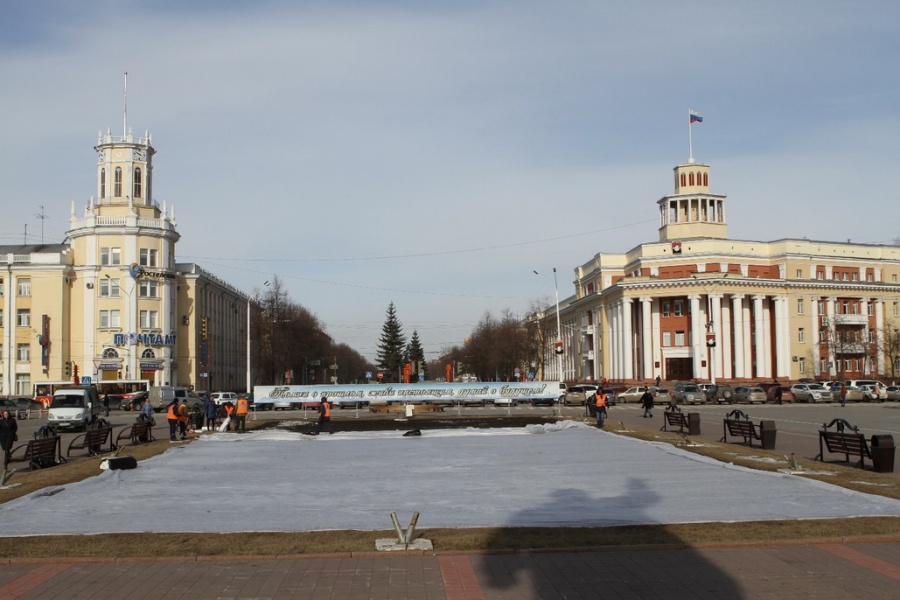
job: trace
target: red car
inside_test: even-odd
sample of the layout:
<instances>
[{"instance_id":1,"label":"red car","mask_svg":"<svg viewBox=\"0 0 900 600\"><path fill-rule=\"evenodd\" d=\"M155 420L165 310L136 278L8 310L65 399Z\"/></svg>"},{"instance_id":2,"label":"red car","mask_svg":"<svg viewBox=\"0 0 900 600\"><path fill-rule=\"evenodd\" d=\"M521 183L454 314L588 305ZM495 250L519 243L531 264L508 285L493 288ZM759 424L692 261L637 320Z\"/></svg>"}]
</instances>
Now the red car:
<instances>
[{"instance_id":1,"label":"red car","mask_svg":"<svg viewBox=\"0 0 900 600\"><path fill-rule=\"evenodd\" d=\"M782 394L782 403L793 403L795 400L793 393L791 391L790 387L786 386L778 386L770 385L766 391L767 395L767 402L774 402L775 398L774 394L776 389L780 387Z\"/></svg>"}]
</instances>

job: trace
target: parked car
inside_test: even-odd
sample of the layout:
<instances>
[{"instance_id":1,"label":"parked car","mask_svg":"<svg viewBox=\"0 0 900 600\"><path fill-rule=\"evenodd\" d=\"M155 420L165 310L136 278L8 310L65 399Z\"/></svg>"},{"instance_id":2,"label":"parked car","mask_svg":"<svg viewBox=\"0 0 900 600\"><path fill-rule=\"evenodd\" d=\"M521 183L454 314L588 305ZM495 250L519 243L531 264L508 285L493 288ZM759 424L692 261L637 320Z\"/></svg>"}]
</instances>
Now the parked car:
<instances>
[{"instance_id":1,"label":"parked car","mask_svg":"<svg viewBox=\"0 0 900 600\"><path fill-rule=\"evenodd\" d=\"M862 393L862 400L868 402L881 402L886 400L886 393L884 387L871 385L865 384L867 385L862 385L858 388Z\"/></svg>"},{"instance_id":2,"label":"parked car","mask_svg":"<svg viewBox=\"0 0 900 600\"><path fill-rule=\"evenodd\" d=\"M586 387L581 385L569 386L563 400L563 405L584 405L587 399L586 396ZM597 386L590 386L594 389L589 391L592 397Z\"/></svg>"},{"instance_id":3,"label":"parked car","mask_svg":"<svg viewBox=\"0 0 900 600\"><path fill-rule=\"evenodd\" d=\"M517 404L515 400L511 398L495 398L493 402L494 406L511 407Z\"/></svg>"},{"instance_id":4,"label":"parked car","mask_svg":"<svg viewBox=\"0 0 900 600\"><path fill-rule=\"evenodd\" d=\"M705 394L696 383L676 383L673 388L671 396L675 403L692 404L701 404L705 403L707 399Z\"/></svg>"},{"instance_id":5,"label":"parked car","mask_svg":"<svg viewBox=\"0 0 900 600\"><path fill-rule=\"evenodd\" d=\"M734 401L738 403L749 403L747 404L759 403L764 404L767 400L767 394L761 387L755 386L741 386L734 388Z\"/></svg>"},{"instance_id":6,"label":"parked car","mask_svg":"<svg viewBox=\"0 0 900 600\"><path fill-rule=\"evenodd\" d=\"M123 396L123 400L121 404L120 409L124 411L133 411L138 412L142 409L143 405L149 398L149 391L142 391L131 394L126 394Z\"/></svg>"},{"instance_id":7,"label":"parked car","mask_svg":"<svg viewBox=\"0 0 900 600\"><path fill-rule=\"evenodd\" d=\"M238 397L236 393L230 392L215 392L210 396L216 405L222 405L227 402L231 402L232 404L236 404Z\"/></svg>"},{"instance_id":8,"label":"parked car","mask_svg":"<svg viewBox=\"0 0 900 600\"><path fill-rule=\"evenodd\" d=\"M860 402L864 400L863 391L855 386L845 386L846 390L846 401Z\"/></svg>"},{"instance_id":9,"label":"parked car","mask_svg":"<svg viewBox=\"0 0 900 600\"><path fill-rule=\"evenodd\" d=\"M831 391L826 389L820 384L794 384L790 388L797 402L817 403L820 402L829 402L833 401L833 397Z\"/></svg>"},{"instance_id":10,"label":"parked car","mask_svg":"<svg viewBox=\"0 0 900 600\"><path fill-rule=\"evenodd\" d=\"M645 391L650 390L652 394L657 389L653 386L648 387L644 386L635 387L629 388L625 391L618 394L618 400L624 403L634 402L638 402Z\"/></svg>"},{"instance_id":11,"label":"parked car","mask_svg":"<svg viewBox=\"0 0 900 600\"><path fill-rule=\"evenodd\" d=\"M654 402L657 404L667 404L672 403L673 399L668 389L664 388L655 388L651 387L651 393L654 397Z\"/></svg>"},{"instance_id":12,"label":"parked car","mask_svg":"<svg viewBox=\"0 0 900 600\"><path fill-rule=\"evenodd\" d=\"M699 384L700 389L703 391L706 397L707 401L721 403L733 403L733 389L731 386L722 384L708 384Z\"/></svg>"},{"instance_id":13,"label":"parked car","mask_svg":"<svg viewBox=\"0 0 900 600\"><path fill-rule=\"evenodd\" d=\"M39 410L43 409L43 404L29 397L15 397L7 399L14 402L18 410Z\"/></svg>"},{"instance_id":14,"label":"parked car","mask_svg":"<svg viewBox=\"0 0 900 600\"><path fill-rule=\"evenodd\" d=\"M776 389L780 389L782 393L782 403L792 403L796 401L794 394L789 386L772 386L766 391L767 401L775 402L775 393Z\"/></svg>"},{"instance_id":15,"label":"parked car","mask_svg":"<svg viewBox=\"0 0 900 600\"><path fill-rule=\"evenodd\" d=\"M0 399L0 411L4 410L8 410L14 415L18 409L18 405L15 400L7 399Z\"/></svg>"},{"instance_id":16,"label":"parked car","mask_svg":"<svg viewBox=\"0 0 900 600\"><path fill-rule=\"evenodd\" d=\"M889 400L896 401L900 400L900 386L893 385L887 387L886 390L887 399Z\"/></svg>"}]
</instances>

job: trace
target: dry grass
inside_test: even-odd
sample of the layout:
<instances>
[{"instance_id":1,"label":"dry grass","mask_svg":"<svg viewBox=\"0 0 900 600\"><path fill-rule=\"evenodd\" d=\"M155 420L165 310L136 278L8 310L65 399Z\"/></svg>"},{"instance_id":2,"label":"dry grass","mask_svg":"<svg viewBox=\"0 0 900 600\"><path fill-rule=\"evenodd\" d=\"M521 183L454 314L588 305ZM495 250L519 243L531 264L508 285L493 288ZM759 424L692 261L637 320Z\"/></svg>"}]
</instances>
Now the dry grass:
<instances>
[{"instance_id":1,"label":"dry grass","mask_svg":"<svg viewBox=\"0 0 900 600\"><path fill-rule=\"evenodd\" d=\"M592 528L530 528L422 529L418 536L432 540L436 551L500 551L670 544L680 545L746 543L762 544L855 536L900 536L900 517L797 521L755 522L734 524L720 523ZM0 538L0 558L144 557L225 556L286 556L374 551L374 539L395 536L391 531L343 531L279 533L187 534L146 533L136 534L106 534L94 536L45 536ZM629 427L618 434L646 440L669 443L720 460L762 470L786 468L786 461L781 454L727 444L704 441L699 445L687 445L682 435ZM19 487L0 491L0 504L49 486L60 486L97 475L101 458L90 458L35 472L17 473L12 479ZM800 463L807 471L826 470L833 474L807 476L860 491L900 499L900 481L891 476L829 464L825 465L801 459ZM128 448L121 453L142 460L161 453L172 446L167 440ZM781 464L761 462L751 457L780 458ZM255 421L249 427L265 426L265 421Z\"/></svg>"}]
</instances>

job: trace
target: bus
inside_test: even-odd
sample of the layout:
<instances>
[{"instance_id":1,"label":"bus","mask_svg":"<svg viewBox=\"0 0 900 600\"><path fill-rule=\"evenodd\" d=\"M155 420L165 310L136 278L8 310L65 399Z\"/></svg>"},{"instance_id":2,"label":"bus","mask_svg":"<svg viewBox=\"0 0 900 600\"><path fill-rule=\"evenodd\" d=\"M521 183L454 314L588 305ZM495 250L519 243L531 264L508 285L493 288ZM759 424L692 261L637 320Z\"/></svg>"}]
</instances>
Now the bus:
<instances>
[{"instance_id":1,"label":"bus","mask_svg":"<svg viewBox=\"0 0 900 600\"><path fill-rule=\"evenodd\" d=\"M69 386L74 385L73 380L71 379L62 381L42 382L34 383L33 388L34 392L33 396L36 401L41 402L44 408L49 408L50 403L55 392L60 386Z\"/></svg>"},{"instance_id":2,"label":"bus","mask_svg":"<svg viewBox=\"0 0 900 600\"><path fill-rule=\"evenodd\" d=\"M129 410L131 406L131 402L134 397L140 394L148 395L152 382L149 380L140 379L136 380L99 380L94 382L98 390L99 395L101 399L108 394L112 396L121 396L122 400L121 404L122 410Z\"/></svg>"}]
</instances>

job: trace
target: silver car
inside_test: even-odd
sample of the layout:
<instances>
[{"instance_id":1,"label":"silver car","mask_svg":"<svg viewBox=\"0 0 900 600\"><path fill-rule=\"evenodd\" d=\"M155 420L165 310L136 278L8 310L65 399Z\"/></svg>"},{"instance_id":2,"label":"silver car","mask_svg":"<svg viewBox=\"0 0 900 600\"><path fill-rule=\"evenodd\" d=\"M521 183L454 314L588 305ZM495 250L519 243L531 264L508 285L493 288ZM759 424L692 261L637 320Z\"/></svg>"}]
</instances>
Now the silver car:
<instances>
[{"instance_id":1,"label":"silver car","mask_svg":"<svg viewBox=\"0 0 900 600\"><path fill-rule=\"evenodd\" d=\"M673 387L672 397L676 403L693 404L703 404L707 400L706 395L697 384L687 383L678 383Z\"/></svg>"},{"instance_id":2,"label":"silver car","mask_svg":"<svg viewBox=\"0 0 900 600\"><path fill-rule=\"evenodd\" d=\"M734 401L739 403L744 402L749 404L758 403L765 404L767 401L767 392L760 387L738 386L740 387L734 388Z\"/></svg>"},{"instance_id":3,"label":"silver car","mask_svg":"<svg viewBox=\"0 0 900 600\"><path fill-rule=\"evenodd\" d=\"M796 402L818 403L819 402L833 402L832 392L820 384L793 384L790 389L794 396Z\"/></svg>"}]
</instances>

